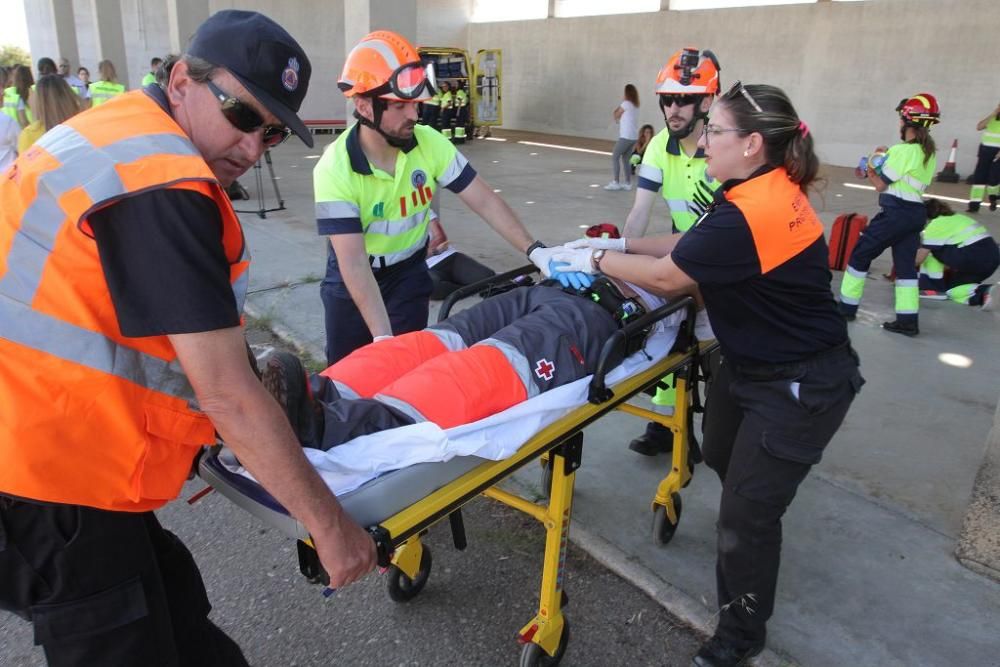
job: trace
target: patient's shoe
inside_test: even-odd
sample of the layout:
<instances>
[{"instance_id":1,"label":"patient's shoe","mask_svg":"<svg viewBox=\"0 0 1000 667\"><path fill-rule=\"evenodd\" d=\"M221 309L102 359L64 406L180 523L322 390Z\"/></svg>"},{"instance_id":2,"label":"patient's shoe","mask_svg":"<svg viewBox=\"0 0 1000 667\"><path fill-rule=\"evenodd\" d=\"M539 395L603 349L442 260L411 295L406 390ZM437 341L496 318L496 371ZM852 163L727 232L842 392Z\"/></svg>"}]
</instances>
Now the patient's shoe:
<instances>
[{"instance_id":1,"label":"patient's shoe","mask_svg":"<svg viewBox=\"0 0 1000 667\"><path fill-rule=\"evenodd\" d=\"M314 445L320 438L321 425L318 423L317 414L310 392L307 373L298 357L291 353L277 350L268 357L262 377L262 382L265 388L275 399L284 411L297 438L302 444Z\"/></svg>"},{"instance_id":2,"label":"patient's shoe","mask_svg":"<svg viewBox=\"0 0 1000 667\"><path fill-rule=\"evenodd\" d=\"M647 456L655 456L660 453L668 453L672 451L673 445L673 435L672 431L659 423L650 421L647 425L645 433L637 438L633 439L629 445L629 449L637 453Z\"/></svg>"}]
</instances>

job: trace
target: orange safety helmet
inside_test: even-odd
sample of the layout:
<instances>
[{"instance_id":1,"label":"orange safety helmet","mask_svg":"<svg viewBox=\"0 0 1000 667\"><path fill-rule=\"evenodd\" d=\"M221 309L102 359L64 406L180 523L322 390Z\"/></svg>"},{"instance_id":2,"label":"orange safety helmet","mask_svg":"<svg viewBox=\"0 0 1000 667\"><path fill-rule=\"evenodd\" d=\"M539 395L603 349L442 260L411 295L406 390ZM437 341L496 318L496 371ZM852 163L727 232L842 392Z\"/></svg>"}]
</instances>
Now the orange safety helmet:
<instances>
[{"instance_id":1,"label":"orange safety helmet","mask_svg":"<svg viewBox=\"0 0 1000 667\"><path fill-rule=\"evenodd\" d=\"M337 85L348 98L358 95L365 95L384 99L417 102L430 99L436 86L432 64L421 62L418 51L407 39L396 33L384 29L367 34L349 53Z\"/></svg>"},{"instance_id":2,"label":"orange safety helmet","mask_svg":"<svg viewBox=\"0 0 1000 667\"><path fill-rule=\"evenodd\" d=\"M655 92L660 95L667 94L690 94L713 95L719 92L720 86L719 73L721 68L715 54L708 50L701 51L693 47L687 47L674 54L660 71L657 78Z\"/></svg>"},{"instance_id":3,"label":"orange safety helmet","mask_svg":"<svg viewBox=\"0 0 1000 667\"><path fill-rule=\"evenodd\" d=\"M906 124L921 127L928 128L935 124L940 122L940 110L935 97L928 93L919 93L901 101L896 110Z\"/></svg>"}]
</instances>

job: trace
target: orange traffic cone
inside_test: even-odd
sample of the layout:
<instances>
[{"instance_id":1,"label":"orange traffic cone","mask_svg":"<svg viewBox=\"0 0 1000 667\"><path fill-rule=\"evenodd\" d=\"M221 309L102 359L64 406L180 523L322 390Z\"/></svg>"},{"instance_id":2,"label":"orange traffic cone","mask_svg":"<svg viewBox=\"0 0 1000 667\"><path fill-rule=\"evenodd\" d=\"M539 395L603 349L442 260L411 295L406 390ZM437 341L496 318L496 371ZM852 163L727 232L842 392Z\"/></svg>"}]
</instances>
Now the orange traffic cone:
<instances>
[{"instance_id":1,"label":"orange traffic cone","mask_svg":"<svg viewBox=\"0 0 1000 667\"><path fill-rule=\"evenodd\" d=\"M942 171L937 174L937 182L958 183L960 178L956 171L957 139L954 139L948 159Z\"/></svg>"}]
</instances>

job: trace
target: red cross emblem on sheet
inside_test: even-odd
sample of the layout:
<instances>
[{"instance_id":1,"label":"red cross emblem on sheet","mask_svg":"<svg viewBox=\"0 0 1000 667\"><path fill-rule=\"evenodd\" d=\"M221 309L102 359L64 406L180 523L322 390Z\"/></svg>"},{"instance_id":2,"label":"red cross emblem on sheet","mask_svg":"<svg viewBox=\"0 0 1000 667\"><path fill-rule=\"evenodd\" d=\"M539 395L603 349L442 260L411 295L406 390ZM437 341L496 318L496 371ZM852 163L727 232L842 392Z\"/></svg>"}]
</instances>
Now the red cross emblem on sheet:
<instances>
[{"instance_id":1,"label":"red cross emblem on sheet","mask_svg":"<svg viewBox=\"0 0 1000 667\"><path fill-rule=\"evenodd\" d=\"M534 372L540 378L548 381L553 378L555 368L554 364L543 358L537 362Z\"/></svg>"}]
</instances>

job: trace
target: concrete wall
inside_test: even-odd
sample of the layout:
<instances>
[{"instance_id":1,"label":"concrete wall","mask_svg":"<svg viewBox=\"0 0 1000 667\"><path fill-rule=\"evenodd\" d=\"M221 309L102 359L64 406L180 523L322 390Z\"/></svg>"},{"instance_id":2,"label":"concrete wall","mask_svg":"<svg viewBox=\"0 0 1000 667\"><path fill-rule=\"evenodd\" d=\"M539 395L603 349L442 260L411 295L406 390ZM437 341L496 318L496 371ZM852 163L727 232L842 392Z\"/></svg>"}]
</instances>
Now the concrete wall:
<instances>
[{"instance_id":1,"label":"concrete wall","mask_svg":"<svg viewBox=\"0 0 1000 667\"><path fill-rule=\"evenodd\" d=\"M212 0L209 7L212 13L225 9L244 9L262 12L279 22L304 48L309 57L313 70L308 93L300 113L302 119L344 119L344 98L336 87L336 81L342 69L344 60L344 1L290 2L283 0Z\"/></svg>"},{"instance_id":2,"label":"concrete wall","mask_svg":"<svg viewBox=\"0 0 1000 667\"><path fill-rule=\"evenodd\" d=\"M938 0L879 0L854 3L826 2L816 4L695 11L669 11L644 14L476 24L468 25L469 48L502 48L505 127L614 139L617 135L609 114L621 99L623 84L633 81L640 90L641 120L663 128L651 91L658 70L673 51L688 44L713 49L722 61L724 86L737 79L775 84L785 89L817 137L822 159L837 165L850 165L878 144L891 144L899 136L894 108L902 97L924 90L938 96L944 121L933 129L941 167L953 138L960 140L959 171L963 176L971 171L979 138L974 123L995 107L1000 96L993 71L1000 60L1000 42L983 19L996 12L996 0L967 0L943 3Z\"/></svg>"},{"instance_id":3,"label":"concrete wall","mask_svg":"<svg viewBox=\"0 0 1000 667\"><path fill-rule=\"evenodd\" d=\"M72 65L77 68L82 65L89 69L91 76L91 81L96 81L98 77L97 64L101 60L98 48L94 13L92 3L88 0L75 0L72 4L76 29L80 62ZM29 31L31 26L29 21Z\"/></svg>"},{"instance_id":4,"label":"concrete wall","mask_svg":"<svg viewBox=\"0 0 1000 667\"><path fill-rule=\"evenodd\" d=\"M665 11L641 14L470 24L472 0L416 0L416 43L428 45L503 49L505 127L614 139L617 131L609 113L620 100L624 83L636 83L642 102L640 121L663 127L651 92L656 74L668 56L685 44L714 49L722 61L724 86L735 79L776 84L787 91L816 136L822 159L834 164L850 165L876 145L893 143L898 135L894 108L901 97L926 90L938 96L945 120L934 129L940 168L953 138L960 141L959 170L963 176L971 172L979 137L974 126L1000 99L992 72L1000 58L1000 43L983 19L995 14L996 0L875 0L696 11ZM210 11L237 7L262 11L279 21L304 45L315 70L302 115L310 119L344 119L345 105L335 83L345 58L345 0L286 2L280 0L209 0ZM150 56L167 50L166 0L121 0L132 87L138 84ZM24 0L33 55L59 55L51 17L53 0ZM93 68L98 58L90 0L73 0L81 62ZM387 0L370 0L373 14L392 9ZM409 2L402 22L413 25Z\"/></svg>"},{"instance_id":5,"label":"concrete wall","mask_svg":"<svg viewBox=\"0 0 1000 667\"><path fill-rule=\"evenodd\" d=\"M29 46L32 59L32 70L35 74L35 63L41 56L48 56L57 59L58 44L54 23L53 6L48 2L24 2L25 18L28 28Z\"/></svg>"},{"instance_id":6,"label":"concrete wall","mask_svg":"<svg viewBox=\"0 0 1000 667\"><path fill-rule=\"evenodd\" d=\"M122 20L128 55L128 69L130 80L126 82L129 89L134 89L139 87L143 78L149 70L149 64L152 57L165 58L170 51L167 11L165 0L121 0Z\"/></svg>"},{"instance_id":7,"label":"concrete wall","mask_svg":"<svg viewBox=\"0 0 1000 667\"><path fill-rule=\"evenodd\" d=\"M419 46L457 47L467 48L469 40L468 30L473 0L418 0L417 34L413 36Z\"/></svg>"}]
</instances>

